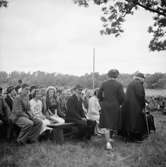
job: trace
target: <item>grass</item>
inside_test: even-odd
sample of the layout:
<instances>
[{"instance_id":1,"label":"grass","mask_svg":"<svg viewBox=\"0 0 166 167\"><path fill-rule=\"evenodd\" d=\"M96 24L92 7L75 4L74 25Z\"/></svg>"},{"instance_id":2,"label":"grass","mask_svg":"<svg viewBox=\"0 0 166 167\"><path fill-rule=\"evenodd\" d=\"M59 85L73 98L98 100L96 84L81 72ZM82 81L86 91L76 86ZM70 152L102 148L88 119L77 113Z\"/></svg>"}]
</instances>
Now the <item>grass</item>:
<instances>
[{"instance_id":1,"label":"grass","mask_svg":"<svg viewBox=\"0 0 166 167\"><path fill-rule=\"evenodd\" d=\"M145 92L146 92L146 96L165 96L166 98L166 89L146 89Z\"/></svg>"},{"instance_id":2,"label":"grass","mask_svg":"<svg viewBox=\"0 0 166 167\"><path fill-rule=\"evenodd\" d=\"M166 167L166 129L164 128L166 125L166 116L159 113L153 113L155 120L157 131L155 134L151 134L143 143L125 143L120 137L115 137L115 142L113 146L114 148L113 152L107 152L104 148L105 141L103 137L94 137L89 143L67 140L64 145L57 145L51 141L46 141L39 143L23 146L25 147L19 147L12 143L8 143L4 142L0 143L0 167Z\"/></svg>"}]
</instances>

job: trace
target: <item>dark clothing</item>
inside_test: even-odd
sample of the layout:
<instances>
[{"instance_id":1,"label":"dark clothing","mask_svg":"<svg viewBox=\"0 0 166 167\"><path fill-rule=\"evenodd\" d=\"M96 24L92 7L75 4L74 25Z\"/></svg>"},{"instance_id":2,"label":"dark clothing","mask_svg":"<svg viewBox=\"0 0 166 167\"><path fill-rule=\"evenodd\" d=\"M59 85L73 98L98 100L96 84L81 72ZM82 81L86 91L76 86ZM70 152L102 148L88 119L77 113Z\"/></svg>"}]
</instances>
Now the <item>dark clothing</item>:
<instances>
[{"instance_id":1,"label":"dark clothing","mask_svg":"<svg viewBox=\"0 0 166 167\"><path fill-rule=\"evenodd\" d=\"M11 134L13 125L9 118L11 110L10 109L10 108L6 102L5 98L1 96L0 97L0 120L2 120L3 124L0 130L0 134L1 132L0 136L5 138L9 139Z\"/></svg>"},{"instance_id":2,"label":"dark clothing","mask_svg":"<svg viewBox=\"0 0 166 167\"><path fill-rule=\"evenodd\" d=\"M3 96L0 96L0 120L2 120L4 122L8 122L8 118L9 112L10 114L9 107L7 105Z\"/></svg>"},{"instance_id":3,"label":"dark clothing","mask_svg":"<svg viewBox=\"0 0 166 167\"><path fill-rule=\"evenodd\" d=\"M11 112L13 108L13 100L8 94L5 99L5 100L7 104L10 109Z\"/></svg>"},{"instance_id":4,"label":"dark clothing","mask_svg":"<svg viewBox=\"0 0 166 167\"><path fill-rule=\"evenodd\" d=\"M19 85L18 84L15 88L15 89L18 95L18 90L22 87Z\"/></svg>"},{"instance_id":5,"label":"dark clothing","mask_svg":"<svg viewBox=\"0 0 166 167\"><path fill-rule=\"evenodd\" d=\"M76 95L74 95L70 97L67 102L67 111L65 120L68 121L68 120L72 122L79 123L83 120L81 119L86 117L85 116L84 112L82 108L82 102L81 98L79 101Z\"/></svg>"},{"instance_id":6,"label":"dark clothing","mask_svg":"<svg viewBox=\"0 0 166 167\"><path fill-rule=\"evenodd\" d=\"M125 98L125 96L122 85L117 81L113 79L111 79L106 81L105 81L100 88L98 93L98 97L100 102L101 107L100 124L99 124L101 128L106 128L114 130L118 130L120 125L120 107L123 103Z\"/></svg>"},{"instance_id":7,"label":"dark clothing","mask_svg":"<svg viewBox=\"0 0 166 167\"><path fill-rule=\"evenodd\" d=\"M132 134L132 135L141 137L141 136L147 132L147 128L145 118L145 114L144 116L143 110L145 107L145 93L143 85L140 80L136 79L129 84L126 93L126 100L123 108L122 117L122 126L123 126L122 130L124 134L128 135Z\"/></svg>"},{"instance_id":8,"label":"dark clothing","mask_svg":"<svg viewBox=\"0 0 166 167\"><path fill-rule=\"evenodd\" d=\"M58 109L58 102L56 97L54 97L48 98L50 97L46 98L46 107L48 112L48 110L52 113L50 114L55 114L55 110Z\"/></svg>"},{"instance_id":9,"label":"dark clothing","mask_svg":"<svg viewBox=\"0 0 166 167\"><path fill-rule=\"evenodd\" d=\"M77 97L75 94L68 99L67 106L67 111L65 121L67 122L71 122L76 123L78 129L78 133L75 135L80 139L90 139L91 137L94 133L94 128L96 124L96 122L91 120L87 120L85 116L84 112L82 108L82 100L77 98Z\"/></svg>"},{"instance_id":10,"label":"dark clothing","mask_svg":"<svg viewBox=\"0 0 166 167\"><path fill-rule=\"evenodd\" d=\"M9 119L8 123L7 132L7 139L10 139L8 140L15 138L15 135L16 137L19 131L19 128L14 124L13 124L11 119L10 121L11 114L13 107L14 99L12 98L8 95L5 97L5 101L9 108L10 112L8 116L8 121Z\"/></svg>"}]
</instances>

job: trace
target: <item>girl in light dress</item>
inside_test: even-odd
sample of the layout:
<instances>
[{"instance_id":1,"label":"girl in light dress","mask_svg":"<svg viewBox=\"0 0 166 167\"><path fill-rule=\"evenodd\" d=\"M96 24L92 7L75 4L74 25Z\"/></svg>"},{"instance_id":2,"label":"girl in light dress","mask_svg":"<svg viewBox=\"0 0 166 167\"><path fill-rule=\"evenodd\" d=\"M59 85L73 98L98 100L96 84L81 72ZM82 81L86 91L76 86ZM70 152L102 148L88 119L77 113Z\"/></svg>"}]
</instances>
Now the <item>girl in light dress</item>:
<instances>
[{"instance_id":1,"label":"girl in light dress","mask_svg":"<svg viewBox=\"0 0 166 167\"><path fill-rule=\"evenodd\" d=\"M46 125L49 125L51 123L42 112L43 105L41 99L40 100L41 96L41 92L40 89L35 89L33 96L33 97L30 101L30 109L34 117L35 117L41 120L42 122L42 128L40 134L47 130L52 130L52 128L50 128Z\"/></svg>"},{"instance_id":2,"label":"girl in light dress","mask_svg":"<svg viewBox=\"0 0 166 167\"><path fill-rule=\"evenodd\" d=\"M96 121L95 134L98 135L104 134L104 130L99 128L100 111L101 109L98 98L97 97L97 90L93 91L94 90L89 90L89 94L88 107L87 118L91 120L95 120Z\"/></svg>"}]
</instances>

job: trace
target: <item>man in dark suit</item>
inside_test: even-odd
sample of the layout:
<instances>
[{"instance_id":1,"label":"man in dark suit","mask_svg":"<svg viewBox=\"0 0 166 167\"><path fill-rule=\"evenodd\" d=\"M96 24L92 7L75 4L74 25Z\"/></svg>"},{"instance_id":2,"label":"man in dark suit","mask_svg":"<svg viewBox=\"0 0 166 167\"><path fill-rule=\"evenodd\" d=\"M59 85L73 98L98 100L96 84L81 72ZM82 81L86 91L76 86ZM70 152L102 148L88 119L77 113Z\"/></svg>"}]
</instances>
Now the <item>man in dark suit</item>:
<instances>
[{"instance_id":1,"label":"man in dark suit","mask_svg":"<svg viewBox=\"0 0 166 167\"><path fill-rule=\"evenodd\" d=\"M101 128L105 128L106 150L107 149L112 149L112 146L110 142L114 140L110 139L111 136L111 139L114 131L118 131L120 127L120 108L124 101L125 97L125 95L123 89L122 84L120 83L116 80L119 74L119 71L115 69L113 69L108 72L108 80L104 82L103 83L100 88L98 93L98 97L101 105L101 107L100 124L99 124Z\"/></svg>"},{"instance_id":2,"label":"man in dark suit","mask_svg":"<svg viewBox=\"0 0 166 167\"><path fill-rule=\"evenodd\" d=\"M74 89L73 90L73 95L68 99L67 104L67 111L65 121L67 122L71 122L76 123L78 129L77 138L85 140L89 140L94 133L94 130L96 123L95 121L89 120L86 117L82 107L82 96L81 98L82 87L80 85L76 85Z\"/></svg>"}]
</instances>

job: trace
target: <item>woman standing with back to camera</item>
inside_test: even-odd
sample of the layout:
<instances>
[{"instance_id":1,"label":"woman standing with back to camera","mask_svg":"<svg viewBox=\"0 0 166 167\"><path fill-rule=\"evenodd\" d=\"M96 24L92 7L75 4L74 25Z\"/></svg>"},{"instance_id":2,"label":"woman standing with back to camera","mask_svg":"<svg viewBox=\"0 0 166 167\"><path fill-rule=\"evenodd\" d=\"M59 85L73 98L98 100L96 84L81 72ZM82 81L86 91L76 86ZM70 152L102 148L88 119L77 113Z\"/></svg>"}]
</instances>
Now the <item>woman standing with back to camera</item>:
<instances>
[{"instance_id":1,"label":"woman standing with back to camera","mask_svg":"<svg viewBox=\"0 0 166 167\"><path fill-rule=\"evenodd\" d=\"M116 80L119 74L119 71L115 69L113 69L108 72L108 80L104 81L99 90L98 96L101 106L100 125L100 127L105 129L106 148L108 150L112 149L112 144L111 146L113 132L119 130L120 118L120 108L124 101L125 97L125 95L123 89L122 84L120 83Z\"/></svg>"}]
</instances>

